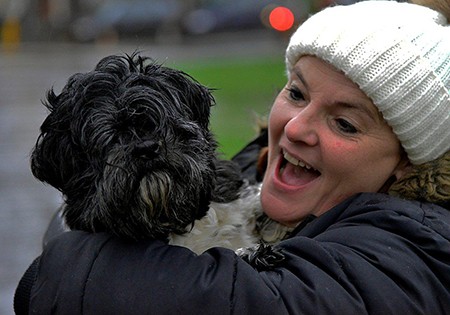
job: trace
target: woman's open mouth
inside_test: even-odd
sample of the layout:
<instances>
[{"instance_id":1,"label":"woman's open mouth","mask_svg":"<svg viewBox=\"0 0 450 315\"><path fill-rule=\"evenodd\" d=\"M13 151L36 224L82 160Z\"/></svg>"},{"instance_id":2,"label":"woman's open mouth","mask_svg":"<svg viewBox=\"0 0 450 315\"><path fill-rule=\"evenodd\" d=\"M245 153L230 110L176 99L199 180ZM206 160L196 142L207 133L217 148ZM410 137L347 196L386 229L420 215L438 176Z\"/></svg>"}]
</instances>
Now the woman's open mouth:
<instances>
[{"instance_id":1,"label":"woman's open mouth","mask_svg":"<svg viewBox=\"0 0 450 315\"><path fill-rule=\"evenodd\" d=\"M279 166L279 171L278 176L281 181L285 184L291 186L303 186L311 182L319 177L321 173L310 165L304 162L295 158L285 151L282 151L283 157L281 162Z\"/></svg>"}]
</instances>

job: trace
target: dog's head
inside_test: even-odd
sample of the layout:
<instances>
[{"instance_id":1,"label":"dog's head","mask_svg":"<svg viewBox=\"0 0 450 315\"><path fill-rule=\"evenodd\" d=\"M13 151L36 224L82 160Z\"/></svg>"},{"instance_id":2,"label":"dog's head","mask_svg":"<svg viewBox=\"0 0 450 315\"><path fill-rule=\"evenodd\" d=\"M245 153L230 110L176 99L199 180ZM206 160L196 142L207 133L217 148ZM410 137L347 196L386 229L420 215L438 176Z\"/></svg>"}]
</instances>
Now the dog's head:
<instances>
[{"instance_id":1,"label":"dog's head","mask_svg":"<svg viewBox=\"0 0 450 315\"><path fill-rule=\"evenodd\" d=\"M159 65L149 59L136 54L132 56L112 56L102 59L93 71L72 76L59 95L50 90L44 105L51 111L41 126L41 132L31 156L32 173L40 180L48 183L63 193L66 203L64 215L69 228L90 231L107 231L130 239L149 238L165 238L169 232L183 233L188 225L205 214L208 208L215 174L216 143L208 128L210 111L213 101L210 91L183 72Z\"/></svg>"}]
</instances>

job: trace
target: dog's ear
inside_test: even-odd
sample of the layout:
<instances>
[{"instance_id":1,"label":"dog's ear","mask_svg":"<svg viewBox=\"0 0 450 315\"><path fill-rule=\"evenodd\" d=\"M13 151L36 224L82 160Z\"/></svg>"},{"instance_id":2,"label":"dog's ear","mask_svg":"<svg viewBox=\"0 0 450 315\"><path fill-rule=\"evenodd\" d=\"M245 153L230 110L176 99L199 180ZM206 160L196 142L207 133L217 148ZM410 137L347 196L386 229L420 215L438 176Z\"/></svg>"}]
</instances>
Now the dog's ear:
<instances>
[{"instance_id":1,"label":"dog's ear","mask_svg":"<svg viewBox=\"0 0 450 315\"><path fill-rule=\"evenodd\" d=\"M187 96L187 101L193 114L193 119L199 123L205 129L209 127L210 113L211 107L216 103L210 89L196 82L195 83L194 87Z\"/></svg>"},{"instance_id":2,"label":"dog's ear","mask_svg":"<svg viewBox=\"0 0 450 315\"><path fill-rule=\"evenodd\" d=\"M178 95L178 99L182 100L188 111L192 113L191 119L195 121L205 129L209 128L210 111L212 106L215 104L215 100L212 94L212 90L200 83L188 74L182 71L173 69L167 69L167 71L172 72L170 76L170 81L175 90Z\"/></svg>"},{"instance_id":3,"label":"dog's ear","mask_svg":"<svg viewBox=\"0 0 450 315\"><path fill-rule=\"evenodd\" d=\"M76 167L72 163L80 160L75 157L78 155L73 152L74 144L71 138L71 127L70 112L67 108L66 101L71 97L63 93L57 96L52 89L47 94L47 98L44 104L50 112L40 127L41 132L38 138L31 154L31 171L36 178L51 185L60 191L64 191L65 183L68 182L76 171Z\"/></svg>"}]
</instances>

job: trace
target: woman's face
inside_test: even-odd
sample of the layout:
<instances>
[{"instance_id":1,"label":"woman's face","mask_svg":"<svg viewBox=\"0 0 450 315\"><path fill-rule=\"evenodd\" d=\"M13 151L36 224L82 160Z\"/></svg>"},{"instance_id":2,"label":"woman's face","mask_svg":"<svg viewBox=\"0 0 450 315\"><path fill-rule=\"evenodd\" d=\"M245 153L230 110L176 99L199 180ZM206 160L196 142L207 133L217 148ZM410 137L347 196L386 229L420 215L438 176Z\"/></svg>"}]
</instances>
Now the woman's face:
<instances>
[{"instance_id":1,"label":"woman's face","mask_svg":"<svg viewBox=\"0 0 450 315\"><path fill-rule=\"evenodd\" d=\"M401 146L395 135L383 119L372 102L357 86L334 67L316 57L304 56L297 62L288 83L275 100L269 119L269 147L268 166L263 183L262 198L263 208L269 217L286 225L293 226L310 214L318 216L357 192L377 192L392 175L400 176L403 168Z\"/></svg>"}]
</instances>

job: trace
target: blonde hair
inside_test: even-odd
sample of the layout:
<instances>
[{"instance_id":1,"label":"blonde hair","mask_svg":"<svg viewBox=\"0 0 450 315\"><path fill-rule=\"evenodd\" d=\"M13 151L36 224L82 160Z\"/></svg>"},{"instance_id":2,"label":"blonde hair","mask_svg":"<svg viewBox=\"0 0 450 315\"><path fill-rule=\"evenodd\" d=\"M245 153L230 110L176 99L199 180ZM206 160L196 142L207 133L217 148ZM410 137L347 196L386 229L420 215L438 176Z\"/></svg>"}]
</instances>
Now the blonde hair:
<instances>
[{"instance_id":1,"label":"blonde hair","mask_svg":"<svg viewBox=\"0 0 450 315\"><path fill-rule=\"evenodd\" d=\"M403 177L392 184L388 191L388 194L408 199L431 202L438 204L442 204L450 200L450 150L441 157L432 161L418 165L413 165L410 170Z\"/></svg>"}]
</instances>

